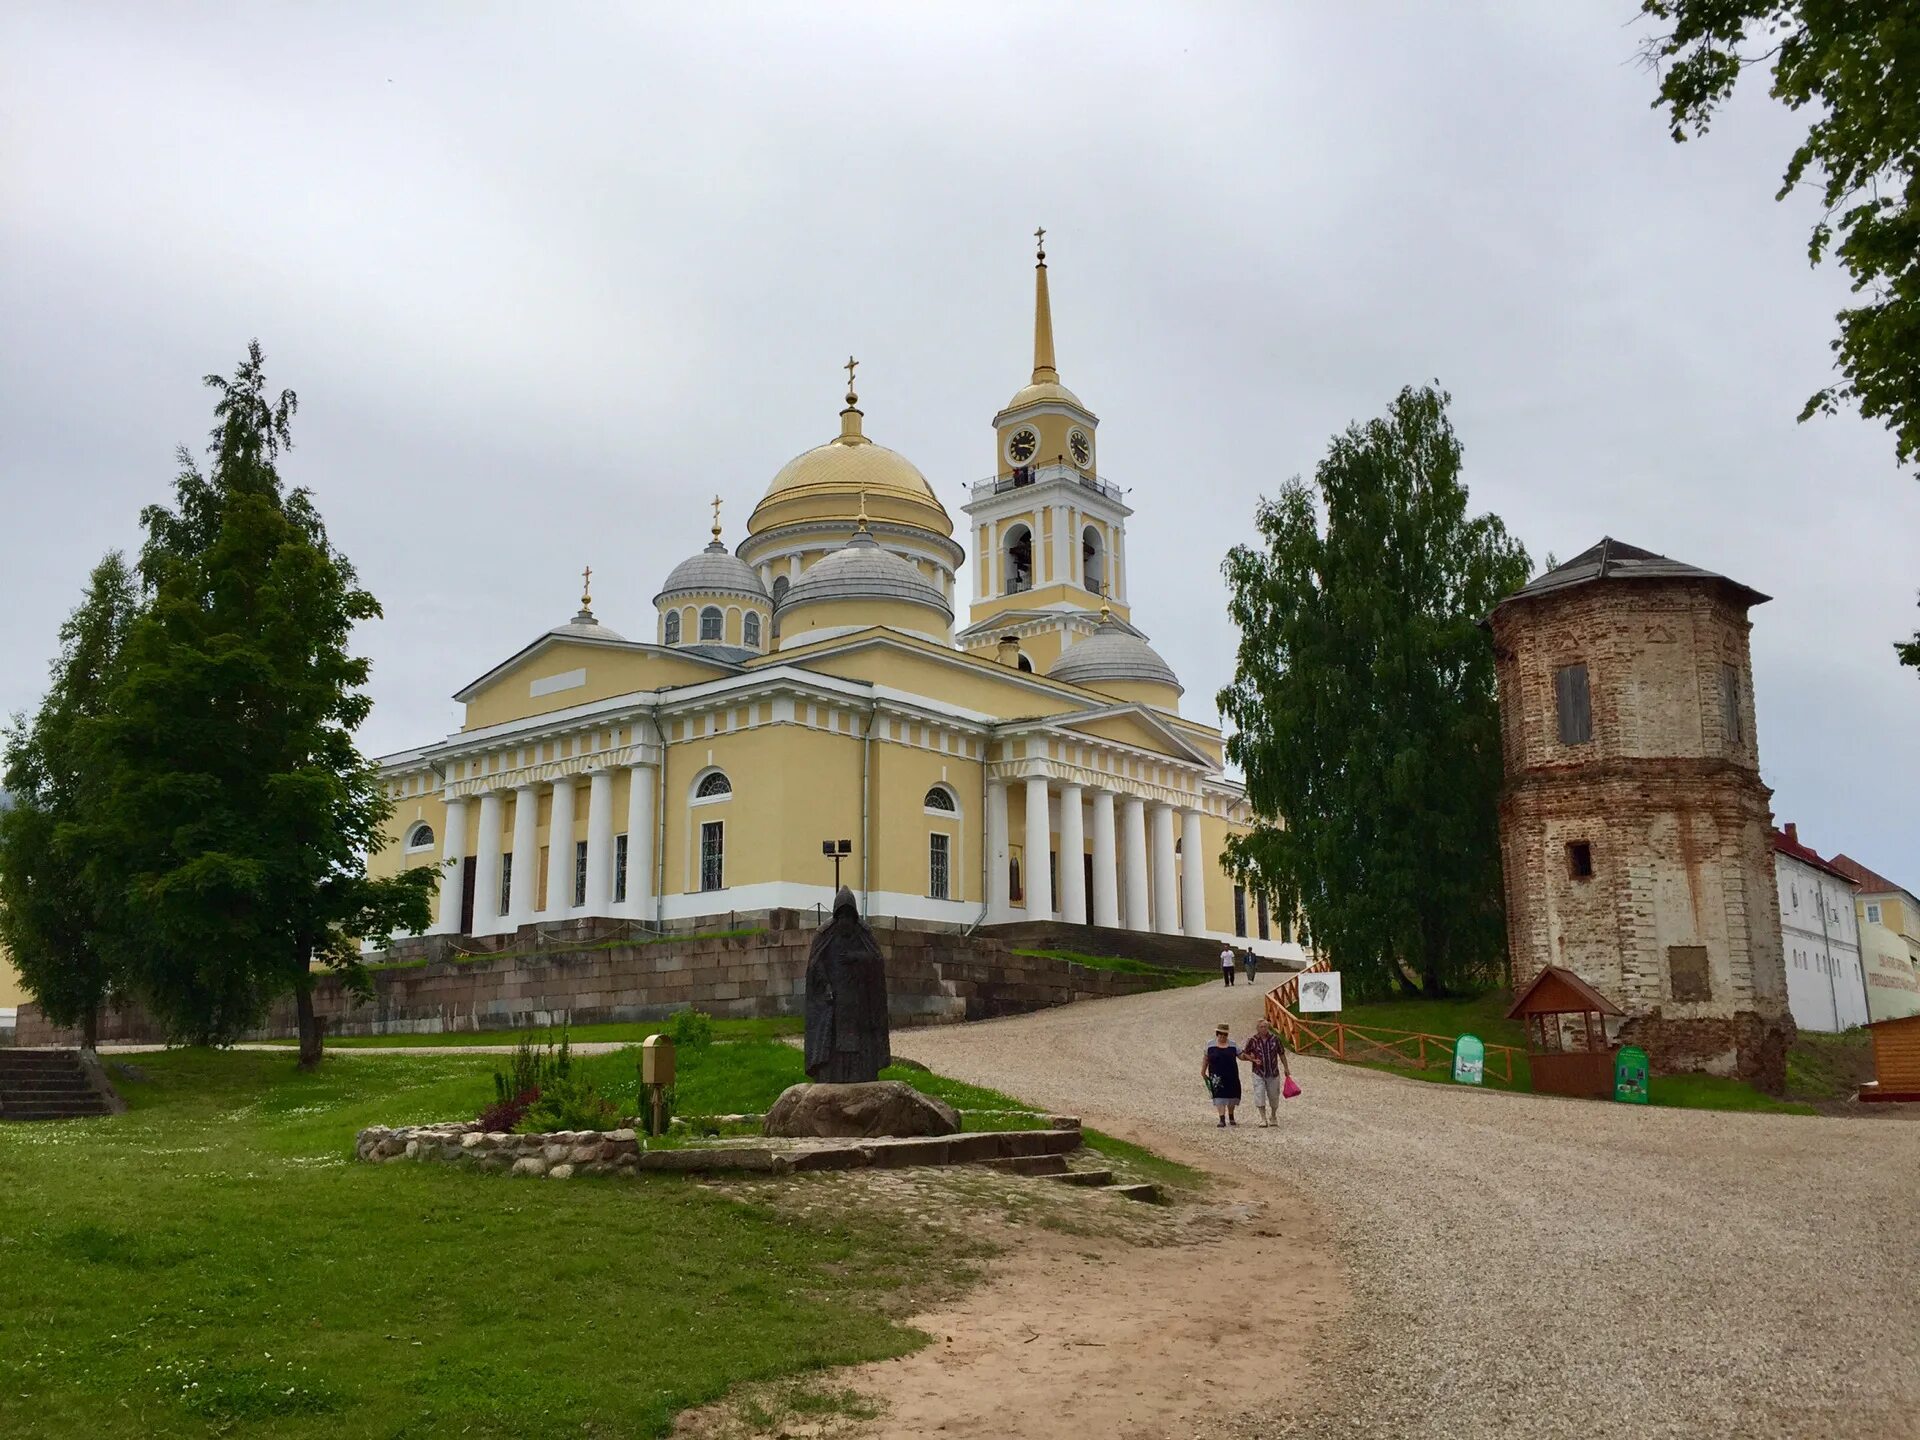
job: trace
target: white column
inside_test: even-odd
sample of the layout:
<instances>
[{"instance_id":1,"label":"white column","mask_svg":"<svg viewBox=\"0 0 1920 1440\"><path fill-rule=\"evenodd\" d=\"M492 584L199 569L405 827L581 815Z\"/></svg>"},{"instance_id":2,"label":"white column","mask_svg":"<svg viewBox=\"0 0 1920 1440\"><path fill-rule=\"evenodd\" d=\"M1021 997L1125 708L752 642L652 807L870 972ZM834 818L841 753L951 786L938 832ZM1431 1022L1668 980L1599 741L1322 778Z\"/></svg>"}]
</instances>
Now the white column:
<instances>
[{"instance_id":1,"label":"white column","mask_svg":"<svg viewBox=\"0 0 1920 1440\"><path fill-rule=\"evenodd\" d=\"M1152 814L1151 837L1153 880L1153 928L1157 933L1176 934L1180 932L1178 909L1176 858L1174 844L1173 811L1164 805L1155 807Z\"/></svg>"},{"instance_id":2,"label":"white column","mask_svg":"<svg viewBox=\"0 0 1920 1440\"><path fill-rule=\"evenodd\" d=\"M563 777L554 784L549 832L547 887L547 905L541 916L548 919L562 919L572 911L575 878L574 803L575 787L571 777Z\"/></svg>"},{"instance_id":3,"label":"white column","mask_svg":"<svg viewBox=\"0 0 1920 1440\"><path fill-rule=\"evenodd\" d=\"M1116 594L1116 598L1122 603L1127 603L1127 581L1125 559L1124 530L1117 523L1112 532L1111 562L1112 572L1111 584Z\"/></svg>"},{"instance_id":4,"label":"white column","mask_svg":"<svg viewBox=\"0 0 1920 1440\"><path fill-rule=\"evenodd\" d=\"M593 772L590 778L588 805L587 866L585 900L585 914L595 917L612 916L612 886L614 851L613 778L610 770L602 769Z\"/></svg>"},{"instance_id":5,"label":"white column","mask_svg":"<svg viewBox=\"0 0 1920 1440\"><path fill-rule=\"evenodd\" d=\"M1083 823L1083 790L1081 786L1062 784L1059 829L1059 896L1060 918L1068 923L1087 924L1086 868Z\"/></svg>"},{"instance_id":6,"label":"white column","mask_svg":"<svg viewBox=\"0 0 1920 1440\"><path fill-rule=\"evenodd\" d=\"M509 895L505 928L511 931L534 920L537 891L538 852L537 833L538 787L528 784L516 788L512 846L512 867L508 883Z\"/></svg>"},{"instance_id":7,"label":"white column","mask_svg":"<svg viewBox=\"0 0 1920 1440\"><path fill-rule=\"evenodd\" d=\"M1125 880L1126 928L1138 931L1149 930L1149 890L1145 809L1144 800L1130 796L1125 799L1122 814L1122 840Z\"/></svg>"},{"instance_id":8,"label":"white column","mask_svg":"<svg viewBox=\"0 0 1920 1440\"><path fill-rule=\"evenodd\" d=\"M1052 847L1051 818L1047 777L1031 775L1026 781L1025 853L1026 885L1026 913L1029 920L1052 919L1054 915L1049 857Z\"/></svg>"},{"instance_id":9,"label":"white column","mask_svg":"<svg viewBox=\"0 0 1920 1440\"><path fill-rule=\"evenodd\" d=\"M634 918L651 919L653 912L653 843L655 834L654 769L645 765L629 766L628 834L626 892L627 913Z\"/></svg>"},{"instance_id":10,"label":"white column","mask_svg":"<svg viewBox=\"0 0 1920 1440\"><path fill-rule=\"evenodd\" d=\"M1096 789L1093 795L1092 873L1091 921L1094 925L1115 928L1120 926L1116 862L1114 793L1108 790Z\"/></svg>"},{"instance_id":11,"label":"white column","mask_svg":"<svg viewBox=\"0 0 1920 1440\"><path fill-rule=\"evenodd\" d=\"M1207 854L1202 834L1202 811L1190 809L1182 813L1181 862L1181 884L1184 933L1190 936L1201 936L1207 933L1205 907L1205 882L1211 866L1211 857Z\"/></svg>"},{"instance_id":12,"label":"white column","mask_svg":"<svg viewBox=\"0 0 1920 1440\"><path fill-rule=\"evenodd\" d=\"M502 840L502 800L499 791L482 793L478 819L478 834L476 838L476 869L474 931L475 935L491 935L501 931L500 904Z\"/></svg>"},{"instance_id":13,"label":"white column","mask_svg":"<svg viewBox=\"0 0 1920 1440\"><path fill-rule=\"evenodd\" d=\"M990 779L987 790L986 849L988 873L988 919L993 922L1004 922L1010 914L1009 827L1006 782Z\"/></svg>"},{"instance_id":14,"label":"white column","mask_svg":"<svg viewBox=\"0 0 1920 1440\"><path fill-rule=\"evenodd\" d=\"M438 917L433 933L452 934L459 932L462 915L463 886L467 836L468 800L456 799L447 803L444 823L443 856L438 904Z\"/></svg>"}]
</instances>

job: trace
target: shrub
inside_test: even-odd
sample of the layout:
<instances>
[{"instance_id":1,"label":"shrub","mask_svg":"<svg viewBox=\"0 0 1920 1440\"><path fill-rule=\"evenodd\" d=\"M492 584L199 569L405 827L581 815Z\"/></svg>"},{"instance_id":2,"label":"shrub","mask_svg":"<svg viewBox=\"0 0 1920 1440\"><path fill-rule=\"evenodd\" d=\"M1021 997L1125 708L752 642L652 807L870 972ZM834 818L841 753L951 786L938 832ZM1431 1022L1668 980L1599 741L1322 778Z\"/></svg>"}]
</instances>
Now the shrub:
<instances>
[{"instance_id":1,"label":"shrub","mask_svg":"<svg viewBox=\"0 0 1920 1440\"><path fill-rule=\"evenodd\" d=\"M588 1076L568 1074L554 1079L540 1089L515 1129L520 1133L542 1133L560 1130L610 1130L620 1128L623 1119L615 1105L603 1095Z\"/></svg>"},{"instance_id":2,"label":"shrub","mask_svg":"<svg viewBox=\"0 0 1920 1440\"><path fill-rule=\"evenodd\" d=\"M663 1032L673 1043L677 1050L693 1050L707 1048L714 1041L714 1027L712 1017L700 1011L690 1009L677 1012L672 1016Z\"/></svg>"},{"instance_id":3,"label":"shrub","mask_svg":"<svg viewBox=\"0 0 1920 1440\"><path fill-rule=\"evenodd\" d=\"M510 1132L520 1125L527 1112L542 1094L536 1087L507 1098L502 1098L482 1110L477 1118L478 1127L484 1132ZM496 1082L501 1078L496 1073Z\"/></svg>"},{"instance_id":4,"label":"shrub","mask_svg":"<svg viewBox=\"0 0 1920 1440\"><path fill-rule=\"evenodd\" d=\"M503 1105L530 1094L537 1095L544 1089L569 1077L572 1069L568 1030L563 1024L557 1048L549 1034L543 1042L536 1043L531 1031L519 1036L507 1072L495 1071L494 1082L497 1104Z\"/></svg>"}]
</instances>

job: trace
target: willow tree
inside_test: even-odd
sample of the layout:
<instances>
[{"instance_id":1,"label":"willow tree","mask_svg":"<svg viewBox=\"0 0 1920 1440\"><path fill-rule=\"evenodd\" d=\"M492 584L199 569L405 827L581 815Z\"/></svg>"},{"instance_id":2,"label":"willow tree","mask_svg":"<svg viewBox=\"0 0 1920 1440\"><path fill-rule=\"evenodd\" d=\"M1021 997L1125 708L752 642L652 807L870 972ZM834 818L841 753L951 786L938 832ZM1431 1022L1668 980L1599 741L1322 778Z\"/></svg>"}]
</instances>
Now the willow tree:
<instances>
[{"instance_id":1,"label":"willow tree","mask_svg":"<svg viewBox=\"0 0 1920 1440\"><path fill-rule=\"evenodd\" d=\"M1471 516L1446 394L1425 386L1403 390L1385 415L1335 436L1310 485L1295 477L1256 511L1261 544L1236 547L1225 560L1230 615L1241 631L1235 676L1217 700L1229 727L1228 758L1242 769L1255 812L1275 819L1230 842L1224 861L1237 878L1304 912L1315 938L1360 997L1410 989L1434 995L1497 975L1505 941L1496 807L1502 774L1492 652L1479 622L1528 575L1528 556L1494 515Z\"/></svg>"},{"instance_id":2,"label":"willow tree","mask_svg":"<svg viewBox=\"0 0 1920 1440\"><path fill-rule=\"evenodd\" d=\"M284 486L276 466L291 442L292 391L270 398L257 341L232 378L205 377L218 396L207 472L182 448L173 507L149 507L140 568L149 599L129 632L109 714L94 724L93 760L109 802L94 820L105 882L120 888L144 935L132 964L141 993L174 1034L194 1041L226 1041L257 1021L274 997L295 996L303 1066L319 1061L322 1041L310 998L316 964L329 964L364 989L357 940L425 927L435 872L420 868L383 881L368 878L363 861L380 843L391 806L353 737L370 710L367 661L350 653L352 627L381 613L329 536L309 492Z\"/></svg>"}]
</instances>

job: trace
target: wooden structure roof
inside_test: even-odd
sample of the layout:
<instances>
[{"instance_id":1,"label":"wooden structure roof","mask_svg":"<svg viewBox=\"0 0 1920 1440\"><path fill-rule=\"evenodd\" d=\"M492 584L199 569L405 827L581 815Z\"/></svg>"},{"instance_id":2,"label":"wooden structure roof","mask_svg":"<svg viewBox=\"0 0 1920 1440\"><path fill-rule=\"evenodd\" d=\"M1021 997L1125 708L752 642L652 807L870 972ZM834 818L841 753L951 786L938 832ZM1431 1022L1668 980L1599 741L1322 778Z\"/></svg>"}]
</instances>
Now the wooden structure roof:
<instances>
[{"instance_id":1,"label":"wooden structure roof","mask_svg":"<svg viewBox=\"0 0 1920 1440\"><path fill-rule=\"evenodd\" d=\"M1545 966L1519 995L1508 1013L1509 1019L1546 1015L1593 1012L1620 1017L1624 1012L1572 971L1556 966Z\"/></svg>"}]
</instances>

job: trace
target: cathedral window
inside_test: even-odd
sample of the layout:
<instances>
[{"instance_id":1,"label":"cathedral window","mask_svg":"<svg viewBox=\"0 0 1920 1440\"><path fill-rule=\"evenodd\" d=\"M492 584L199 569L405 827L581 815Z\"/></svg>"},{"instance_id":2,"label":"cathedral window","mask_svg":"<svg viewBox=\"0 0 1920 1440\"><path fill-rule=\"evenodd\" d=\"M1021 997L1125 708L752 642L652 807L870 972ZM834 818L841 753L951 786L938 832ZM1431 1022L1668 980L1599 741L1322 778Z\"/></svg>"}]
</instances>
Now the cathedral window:
<instances>
[{"instance_id":1,"label":"cathedral window","mask_svg":"<svg viewBox=\"0 0 1920 1440\"><path fill-rule=\"evenodd\" d=\"M1559 742L1565 746L1590 742L1593 736L1588 669L1583 663L1559 667L1555 674L1556 710Z\"/></svg>"},{"instance_id":2,"label":"cathedral window","mask_svg":"<svg viewBox=\"0 0 1920 1440\"><path fill-rule=\"evenodd\" d=\"M1104 557L1100 533L1097 528L1088 525L1083 532L1082 549L1083 588L1097 594L1106 594L1106 585Z\"/></svg>"},{"instance_id":3,"label":"cathedral window","mask_svg":"<svg viewBox=\"0 0 1920 1440\"><path fill-rule=\"evenodd\" d=\"M952 792L944 786L936 785L927 792L923 801L924 809L948 813L957 813L957 803Z\"/></svg>"},{"instance_id":4,"label":"cathedral window","mask_svg":"<svg viewBox=\"0 0 1920 1440\"><path fill-rule=\"evenodd\" d=\"M615 836L615 856L613 898L615 903L623 903L627 899L628 889L629 834L621 833Z\"/></svg>"},{"instance_id":5,"label":"cathedral window","mask_svg":"<svg viewBox=\"0 0 1920 1440\"><path fill-rule=\"evenodd\" d=\"M1006 544L1004 569L1007 594L1021 593L1033 589L1033 550L1032 533L1026 525L1017 525L1009 531Z\"/></svg>"},{"instance_id":6,"label":"cathedral window","mask_svg":"<svg viewBox=\"0 0 1920 1440\"><path fill-rule=\"evenodd\" d=\"M702 823L700 831L700 890L715 891L724 889L724 821Z\"/></svg>"},{"instance_id":7,"label":"cathedral window","mask_svg":"<svg viewBox=\"0 0 1920 1440\"><path fill-rule=\"evenodd\" d=\"M513 856L510 852L501 855L500 887L497 914L504 915L508 912L512 878Z\"/></svg>"},{"instance_id":8,"label":"cathedral window","mask_svg":"<svg viewBox=\"0 0 1920 1440\"><path fill-rule=\"evenodd\" d=\"M1744 738L1743 731L1739 669L1735 665L1723 663L1720 667L1721 675L1721 700L1723 728L1728 744L1741 744Z\"/></svg>"},{"instance_id":9,"label":"cathedral window","mask_svg":"<svg viewBox=\"0 0 1920 1440\"><path fill-rule=\"evenodd\" d=\"M1568 869L1570 878L1578 880L1591 879L1594 874L1591 841L1574 841L1567 844Z\"/></svg>"},{"instance_id":10,"label":"cathedral window","mask_svg":"<svg viewBox=\"0 0 1920 1440\"><path fill-rule=\"evenodd\" d=\"M950 837L942 833L932 833L930 837L929 868L929 897L938 900L950 899Z\"/></svg>"},{"instance_id":11,"label":"cathedral window","mask_svg":"<svg viewBox=\"0 0 1920 1440\"><path fill-rule=\"evenodd\" d=\"M406 838L406 848L410 851L417 851L431 848L435 842L435 835L430 825L419 823L411 828Z\"/></svg>"},{"instance_id":12,"label":"cathedral window","mask_svg":"<svg viewBox=\"0 0 1920 1440\"><path fill-rule=\"evenodd\" d=\"M758 649L761 643L761 617L756 613L748 612L743 620L743 643L747 648Z\"/></svg>"},{"instance_id":13,"label":"cathedral window","mask_svg":"<svg viewBox=\"0 0 1920 1440\"><path fill-rule=\"evenodd\" d=\"M664 625L664 643L668 645L678 645L681 640L681 618L678 611L672 611L665 616Z\"/></svg>"},{"instance_id":14,"label":"cathedral window","mask_svg":"<svg viewBox=\"0 0 1920 1440\"><path fill-rule=\"evenodd\" d=\"M588 868L588 845L586 841L576 841L575 846L575 861L572 905L579 906L585 904Z\"/></svg>"},{"instance_id":15,"label":"cathedral window","mask_svg":"<svg viewBox=\"0 0 1920 1440\"><path fill-rule=\"evenodd\" d=\"M790 588L791 584L789 577L784 575L776 578L773 582L771 592L773 604L777 607L783 602Z\"/></svg>"},{"instance_id":16,"label":"cathedral window","mask_svg":"<svg viewBox=\"0 0 1920 1440\"><path fill-rule=\"evenodd\" d=\"M1021 672L1034 673L1034 666L1030 658L1024 654L1018 656L1017 667Z\"/></svg>"},{"instance_id":17,"label":"cathedral window","mask_svg":"<svg viewBox=\"0 0 1920 1440\"><path fill-rule=\"evenodd\" d=\"M706 607L699 614L699 637L702 642L717 642L723 639L723 612L718 607Z\"/></svg>"},{"instance_id":18,"label":"cathedral window","mask_svg":"<svg viewBox=\"0 0 1920 1440\"><path fill-rule=\"evenodd\" d=\"M733 788L727 775L723 772L715 770L707 774L697 782L694 797L696 801L720 799L730 796Z\"/></svg>"}]
</instances>

